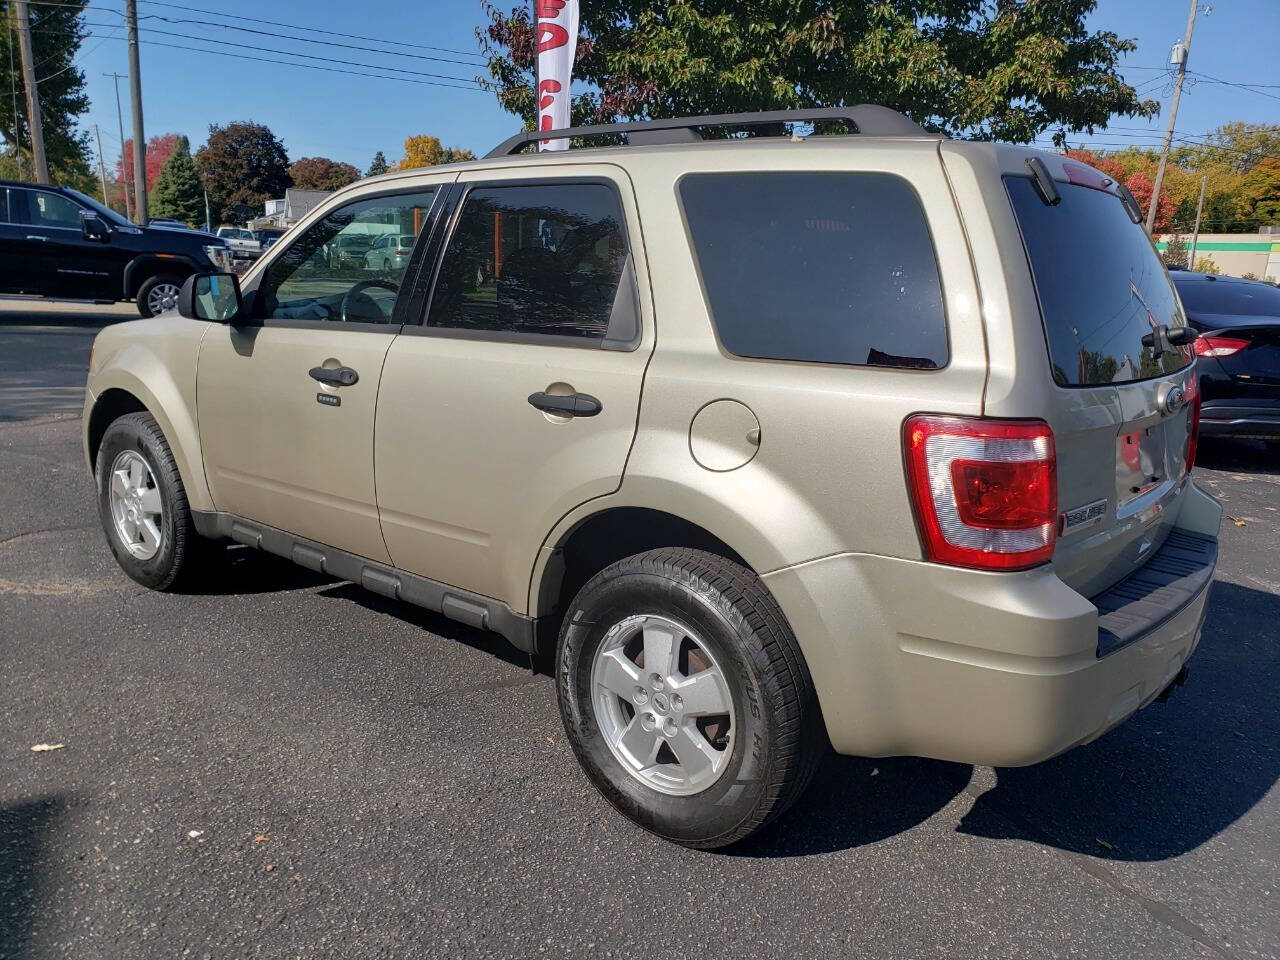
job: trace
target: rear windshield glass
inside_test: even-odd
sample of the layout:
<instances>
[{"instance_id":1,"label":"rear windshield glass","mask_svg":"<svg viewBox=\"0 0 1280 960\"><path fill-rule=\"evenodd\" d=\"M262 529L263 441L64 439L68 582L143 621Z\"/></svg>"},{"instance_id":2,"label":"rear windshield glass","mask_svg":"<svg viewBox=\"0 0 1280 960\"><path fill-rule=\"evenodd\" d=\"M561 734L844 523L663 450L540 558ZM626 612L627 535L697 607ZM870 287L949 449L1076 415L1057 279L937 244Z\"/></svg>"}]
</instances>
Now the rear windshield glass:
<instances>
[{"instance_id":1,"label":"rear windshield glass","mask_svg":"<svg viewBox=\"0 0 1280 960\"><path fill-rule=\"evenodd\" d=\"M874 173L788 173L691 174L680 182L680 196L715 328L725 349L736 356L831 363L933 369L948 363L948 342L937 265L924 213L910 184L895 175Z\"/></svg>"},{"instance_id":2,"label":"rear windshield glass","mask_svg":"<svg viewBox=\"0 0 1280 960\"><path fill-rule=\"evenodd\" d=\"M1134 381L1176 372L1191 363L1190 347L1168 349L1158 356L1141 339L1159 324L1175 327L1186 325L1168 276L1143 228L1131 220L1118 196L1085 186L1056 183L1062 201L1053 207L1044 203L1027 177L1004 178L1018 220L1040 302L1055 381L1064 386L1083 386Z\"/></svg>"},{"instance_id":3,"label":"rear windshield glass","mask_svg":"<svg viewBox=\"0 0 1280 960\"><path fill-rule=\"evenodd\" d=\"M1280 317L1280 289L1261 283L1221 281L1188 278L1181 282L1175 281L1185 307L1192 314L1219 314L1224 315Z\"/></svg>"}]
</instances>

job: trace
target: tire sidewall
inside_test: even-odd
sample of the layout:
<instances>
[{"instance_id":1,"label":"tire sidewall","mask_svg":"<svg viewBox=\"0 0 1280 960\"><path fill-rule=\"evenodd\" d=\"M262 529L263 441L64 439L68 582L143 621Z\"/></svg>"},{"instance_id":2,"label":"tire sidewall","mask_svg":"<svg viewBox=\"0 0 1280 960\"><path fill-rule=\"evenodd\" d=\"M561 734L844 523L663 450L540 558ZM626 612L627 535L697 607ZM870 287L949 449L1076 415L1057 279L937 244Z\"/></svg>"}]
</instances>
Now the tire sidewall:
<instances>
[{"instance_id":1,"label":"tire sidewall","mask_svg":"<svg viewBox=\"0 0 1280 960\"><path fill-rule=\"evenodd\" d=\"M158 315L149 312L147 302L148 297L153 287L162 283L170 283L181 288L184 281L182 277L172 274L158 274L144 280L137 290L136 301L138 310L143 319Z\"/></svg>"},{"instance_id":2,"label":"tire sidewall","mask_svg":"<svg viewBox=\"0 0 1280 960\"><path fill-rule=\"evenodd\" d=\"M132 579L147 587L162 588L171 584L177 574L178 550L176 495L171 479L171 473L162 466L170 454L133 418L124 418L113 423L106 432L99 448L96 469L99 514L109 547L121 567ZM155 556L145 561L135 557L121 541L111 512L109 495L110 469L118 455L125 450L131 450L141 455L151 471L160 494L162 508L161 547Z\"/></svg>"},{"instance_id":3,"label":"tire sidewall","mask_svg":"<svg viewBox=\"0 0 1280 960\"><path fill-rule=\"evenodd\" d=\"M568 739L588 776L615 807L646 829L671 841L716 847L716 838L734 834L743 823L755 818L768 786L775 747L773 713L762 686L760 672L749 653L753 645L750 630L733 604L703 583L698 587L652 573L605 571L580 591L566 615L557 657L557 683L562 715ZM732 756L722 775L706 790L687 796L669 796L649 787L630 773L612 753L598 725L592 700L591 675L595 655L613 629L625 619L645 614L667 617L687 628L709 647L730 689L734 707Z\"/></svg>"}]
</instances>

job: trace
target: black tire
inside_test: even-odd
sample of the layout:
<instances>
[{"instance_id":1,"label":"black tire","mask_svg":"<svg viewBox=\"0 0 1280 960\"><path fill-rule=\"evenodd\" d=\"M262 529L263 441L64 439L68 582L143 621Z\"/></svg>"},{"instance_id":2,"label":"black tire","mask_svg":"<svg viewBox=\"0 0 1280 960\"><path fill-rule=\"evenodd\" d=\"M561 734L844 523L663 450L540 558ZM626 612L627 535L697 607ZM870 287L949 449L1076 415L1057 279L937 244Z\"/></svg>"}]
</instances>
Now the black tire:
<instances>
[{"instance_id":1,"label":"black tire","mask_svg":"<svg viewBox=\"0 0 1280 960\"><path fill-rule=\"evenodd\" d=\"M136 297L136 303L140 316L145 318L157 315L150 308L148 304L149 295L158 285L169 284L181 288L185 280L182 276L169 273L161 273L146 279L139 288Z\"/></svg>"},{"instance_id":2,"label":"black tire","mask_svg":"<svg viewBox=\"0 0 1280 960\"><path fill-rule=\"evenodd\" d=\"M148 412L126 414L109 425L101 441L95 466L99 513L108 544L117 561L126 574L142 585L160 591L174 589L193 575L200 546L203 542L195 530L182 481L165 437L154 419ZM110 500L110 471L120 455L127 450L139 453L151 471L162 507L160 548L154 556L144 560L134 556L122 539L112 515Z\"/></svg>"},{"instance_id":3,"label":"black tire","mask_svg":"<svg viewBox=\"0 0 1280 960\"><path fill-rule=\"evenodd\" d=\"M828 743L808 668L782 612L757 576L746 568L711 553L687 548L661 548L627 558L601 571L581 589L566 612L557 650L557 687L566 735L588 776L615 807L640 826L664 838L691 847L706 849L728 846L760 830L782 814L804 792ZM694 631L720 665L735 706L731 755L722 775L701 792L673 797L645 784L616 758L599 728L591 693L591 670L597 652L612 628L631 617L645 614L672 619Z\"/></svg>"}]
</instances>

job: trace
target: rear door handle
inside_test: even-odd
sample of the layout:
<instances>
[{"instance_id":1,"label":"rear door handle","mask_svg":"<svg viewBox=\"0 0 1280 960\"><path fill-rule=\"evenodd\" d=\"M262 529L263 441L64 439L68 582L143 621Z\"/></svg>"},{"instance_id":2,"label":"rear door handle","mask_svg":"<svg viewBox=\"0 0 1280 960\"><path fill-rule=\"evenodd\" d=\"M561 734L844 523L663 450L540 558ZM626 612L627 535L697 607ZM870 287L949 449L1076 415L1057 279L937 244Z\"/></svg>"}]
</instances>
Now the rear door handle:
<instances>
[{"instance_id":1,"label":"rear door handle","mask_svg":"<svg viewBox=\"0 0 1280 960\"><path fill-rule=\"evenodd\" d=\"M48 238L46 236L38 235L27 235L26 240L32 241L47 242Z\"/></svg>"},{"instance_id":2,"label":"rear door handle","mask_svg":"<svg viewBox=\"0 0 1280 960\"><path fill-rule=\"evenodd\" d=\"M310 369L309 375L318 382L339 386L349 386L355 384L359 379L358 374L354 369L344 366L329 368L318 366Z\"/></svg>"},{"instance_id":3,"label":"rear door handle","mask_svg":"<svg viewBox=\"0 0 1280 960\"><path fill-rule=\"evenodd\" d=\"M594 417L602 411L602 404L596 397L578 392L570 395L551 395L544 392L536 392L527 397L529 404L542 411L562 416L573 417Z\"/></svg>"}]
</instances>

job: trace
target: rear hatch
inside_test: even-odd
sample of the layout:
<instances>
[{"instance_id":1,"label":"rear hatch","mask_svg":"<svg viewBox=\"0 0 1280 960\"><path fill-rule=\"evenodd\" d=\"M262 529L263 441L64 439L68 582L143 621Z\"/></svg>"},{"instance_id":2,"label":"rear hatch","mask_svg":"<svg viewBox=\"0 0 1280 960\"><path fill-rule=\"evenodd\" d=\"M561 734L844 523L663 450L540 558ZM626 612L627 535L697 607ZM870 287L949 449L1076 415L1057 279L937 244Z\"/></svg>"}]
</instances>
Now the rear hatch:
<instances>
[{"instance_id":1,"label":"rear hatch","mask_svg":"<svg viewBox=\"0 0 1280 960\"><path fill-rule=\"evenodd\" d=\"M1059 535L1053 561L1059 577L1087 596L1095 595L1140 567L1163 543L1176 518L1178 500L1185 488L1194 385L1191 346L1170 346L1161 333L1186 326L1180 302L1148 236L1108 180L1089 167L1055 163L1062 176L1045 196L1030 176L1004 176L1004 184L1016 218L1039 304L1051 365L1051 423L1057 448Z\"/></svg>"}]
</instances>

